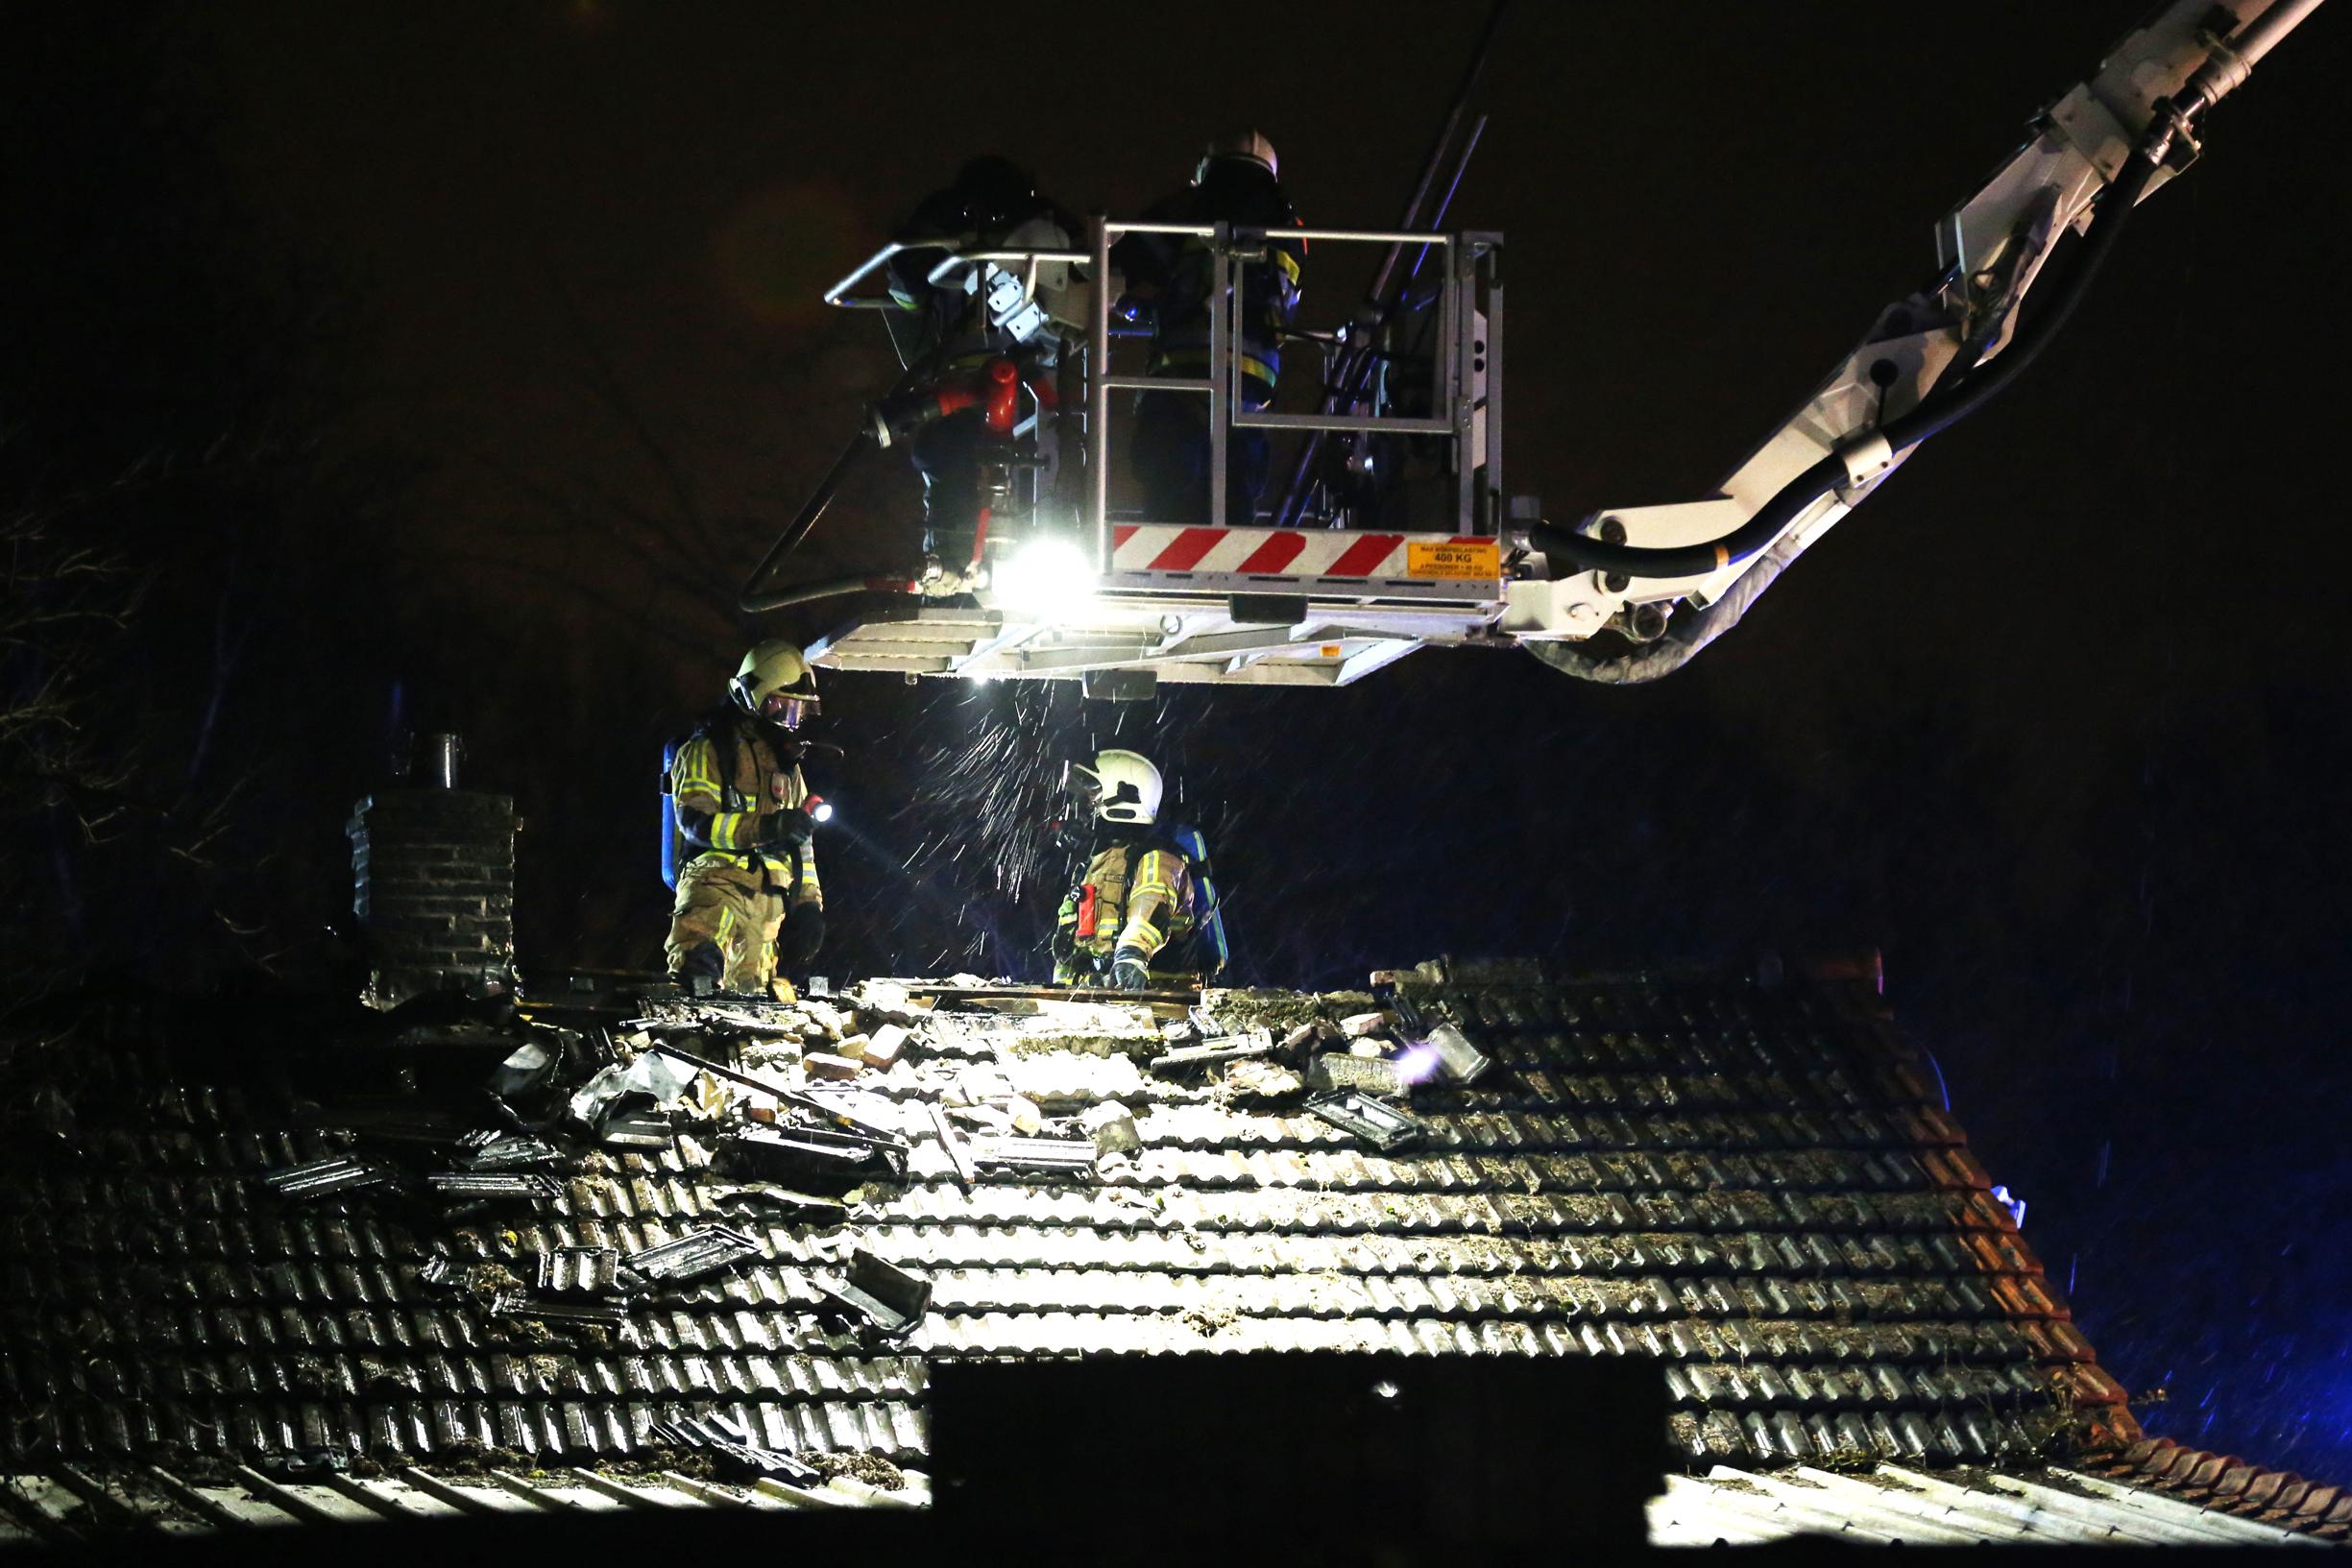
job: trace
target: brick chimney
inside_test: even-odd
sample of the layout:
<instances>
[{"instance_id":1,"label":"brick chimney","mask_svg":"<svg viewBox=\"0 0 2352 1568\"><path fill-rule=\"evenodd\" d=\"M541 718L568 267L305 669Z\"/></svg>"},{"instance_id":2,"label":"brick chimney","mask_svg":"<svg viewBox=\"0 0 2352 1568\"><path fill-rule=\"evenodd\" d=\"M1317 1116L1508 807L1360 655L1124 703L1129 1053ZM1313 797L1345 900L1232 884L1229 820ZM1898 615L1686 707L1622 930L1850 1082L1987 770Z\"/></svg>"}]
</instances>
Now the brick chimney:
<instances>
[{"instance_id":1,"label":"brick chimney","mask_svg":"<svg viewBox=\"0 0 2352 1568\"><path fill-rule=\"evenodd\" d=\"M422 783L361 799L346 830L353 846L354 909L366 932L372 976L364 999L370 1005L387 1009L419 995L453 992L476 998L510 997L514 988L513 897L517 821L511 797L457 788L457 763L462 750L455 736L433 736L427 741Z\"/></svg>"}]
</instances>

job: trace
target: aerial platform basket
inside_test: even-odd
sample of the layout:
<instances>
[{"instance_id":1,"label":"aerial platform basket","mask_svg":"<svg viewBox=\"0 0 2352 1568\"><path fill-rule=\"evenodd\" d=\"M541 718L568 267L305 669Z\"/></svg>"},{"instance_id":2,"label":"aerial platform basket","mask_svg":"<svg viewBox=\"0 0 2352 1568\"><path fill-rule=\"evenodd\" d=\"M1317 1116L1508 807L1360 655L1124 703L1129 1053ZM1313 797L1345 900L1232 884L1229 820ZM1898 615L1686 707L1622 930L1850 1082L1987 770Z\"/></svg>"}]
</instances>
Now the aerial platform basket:
<instances>
[{"instance_id":1,"label":"aerial platform basket","mask_svg":"<svg viewBox=\"0 0 2352 1568\"><path fill-rule=\"evenodd\" d=\"M1060 399L1020 388L1016 459L1003 469L983 543L969 563L928 562L922 575L827 584L893 590L859 600L852 620L809 646L812 662L826 668L968 679L1082 681L1091 696L1147 697L1158 683L1344 686L1424 645L1491 642L1505 602L1500 236L1494 233L1304 229L1280 232L1317 246L1377 245L1427 273L1409 390L1399 397L1385 374L1370 387L1333 392L1335 365L1349 363L1349 327L1295 340L1324 355L1321 407L1249 409L1243 395L1243 328L1229 302L1242 269L1264 255L1267 233L1221 225L1145 224L1091 219L1086 251L982 249L944 241L933 281L974 291L1001 326L1043 330L1051 300L1085 336L1062 350ZM1204 247L1211 268L1208 374L1194 377L1134 374L1119 361L1144 332L1118 322L1105 288L1112 244L1135 231L1176 235ZM1207 406L1209 516L1190 521L1158 520L1115 510L1126 398L1144 391L1202 397ZM1405 528L1366 526L1354 497L1317 482L1308 446L1409 437L1419 471ZM1291 462L1298 477L1250 519L1225 517L1229 446L1237 430L1272 432L1277 465ZM892 309L887 296L856 292L907 246L885 246L826 295L839 308ZM746 608L769 608L814 595L747 593ZM755 584L814 519L806 508ZM1403 353L1358 353L1351 362L1404 361Z\"/></svg>"}]
</instances>

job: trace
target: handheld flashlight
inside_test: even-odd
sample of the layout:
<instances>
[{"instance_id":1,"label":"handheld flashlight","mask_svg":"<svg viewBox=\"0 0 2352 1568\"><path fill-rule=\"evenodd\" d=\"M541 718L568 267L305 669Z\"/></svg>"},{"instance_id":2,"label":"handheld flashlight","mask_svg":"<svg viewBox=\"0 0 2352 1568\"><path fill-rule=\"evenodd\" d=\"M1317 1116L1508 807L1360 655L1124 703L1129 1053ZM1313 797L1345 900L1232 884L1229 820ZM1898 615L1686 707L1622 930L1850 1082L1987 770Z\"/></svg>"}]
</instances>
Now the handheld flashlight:
<instances>
[{"instance_id":1,"label":"handheld flashlight","mask_svg":"<svg viewBox=\"0 0 2352 1568\"><path fill-rule=\"evenodd\" d=\"M834 814L834 807L821 796L810 795L804 802L804 808L812 822L821 824L830 821Z\"/></svg>"}]
</instances>

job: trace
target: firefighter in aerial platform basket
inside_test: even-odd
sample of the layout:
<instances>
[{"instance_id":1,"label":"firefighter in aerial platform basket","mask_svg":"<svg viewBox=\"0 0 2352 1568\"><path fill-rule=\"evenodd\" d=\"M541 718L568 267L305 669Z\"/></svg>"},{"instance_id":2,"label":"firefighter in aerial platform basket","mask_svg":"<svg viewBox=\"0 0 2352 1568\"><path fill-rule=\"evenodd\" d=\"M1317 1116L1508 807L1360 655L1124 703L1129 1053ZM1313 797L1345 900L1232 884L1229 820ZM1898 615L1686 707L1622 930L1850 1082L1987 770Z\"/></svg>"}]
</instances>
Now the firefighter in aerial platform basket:
<instances>
[{"instance_id":1,"label":"firefighter in aerial platform basket","mask_svg":"<svg viewBox=\"0 0 2352 1568\"><path fill-rule=\"evenodd\" d=\"M1091 768L1073 763L1064 772L1077 819L1093 821L1084 870L1060 907L1053 950L1055 984L1108 986L1130 991L1192 984L1224 969L1228 953L1204 839L1197 829L1158 822L1163 784L1155 766L1136 752L1115 749L1099 752Z\"/></svg>"},{"instance_id":2,"label":"firefighter in aerial platform basket","mask_svg":"<svg viewBox=\"0 0 2352 1568\"><path fill-rule=\"evenodd\" d=\"M1132 320L1148 312L1154 318L1149 374L1198 379L1210 372L1211 257L1205 240L1167 234L1130 233L1114 245L1110 261L1127 288L1122 313ZM1146 392L1139 395L1132 454L1150 522L1206 523L1210 515L1209 398L1198 393ZM1145 222L1227 225L1273 231L1299 227L1299 220L1279 181L1277 155L1268 139L1254 130L1218 138L1200 160L1189 186L1146 210ZM1296 324L1305 240L1269 235L1261 259L1240 264L1230 307L1237 313L1242 338L1240 379L1242 407L1255 413L1272 405L1279 377L1282 338ZM1270 446L1265 429L1234 428L1228 431L1226 457L1226 524L1249 526L1268 479Z\"/></svg>"},{"instance_id":3,"label":"firefighter in aerial platform basket","mask_svg":"<svg viewBox=\"0 0 2352 1568\"><path fill-rule=\"evenodd\" d=\"M664 878L676 889L672 922L666 948L668 970L683 985L701 979L729 991L793 1000L790 983L776 971L803 972L822 944L825 929L822 890L812 847L813 824L828 813L822 802L810 794L799 764L812 747L797 732L820 708L812 670L798 646L773 639L750 649L728 688L730 697L664 758Z\"/></svg>"},{"instance_id":4,"label":"firefighter in aerial platform basket","mask_svg":"<svg viewBox=\"0 0 2352 1568\"><path fill-rule=\"evenodd\" d=\"M1063 261L1036 266L1032 290L1023 263L953 263L948 249L920 241L956 239L965 251L1071 251L1079 233L1078 222L1036 190L1033 176L1006 158L991 155L967 161L949 186L925 198L894 236L905 248L886 264L891 309L884 317L908 375L872 412L873 433L880 445L904 449L925 483L925 553L950 572L979 566L992 511L1001 503L1023 397L1051 407L1061 345L1085 327L1079 270Z\"/></svg>"}]
</instances>

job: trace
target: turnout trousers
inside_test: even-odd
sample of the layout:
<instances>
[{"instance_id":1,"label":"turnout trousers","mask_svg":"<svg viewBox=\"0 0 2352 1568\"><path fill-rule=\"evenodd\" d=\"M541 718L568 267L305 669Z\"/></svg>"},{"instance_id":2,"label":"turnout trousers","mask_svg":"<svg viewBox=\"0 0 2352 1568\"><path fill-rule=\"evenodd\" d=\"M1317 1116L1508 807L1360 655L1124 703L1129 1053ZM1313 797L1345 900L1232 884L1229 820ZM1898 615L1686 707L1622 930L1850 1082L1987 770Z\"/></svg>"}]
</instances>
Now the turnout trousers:
<instances>
[{"instance_id":1,"label":"turnout trousers","mask_svg":"<svg viewBox=\"0 0 2352 1568\"><path fill-rule=\"evenodd\" d=\"M665 950L671 974L711 973L726 990L748 993L764 993L775 972L777 940L787 914L787 893L764 865L739 866L722 856L706 855L689 863L679 874L671 927Z\"/></svg>"}]
</instances>

